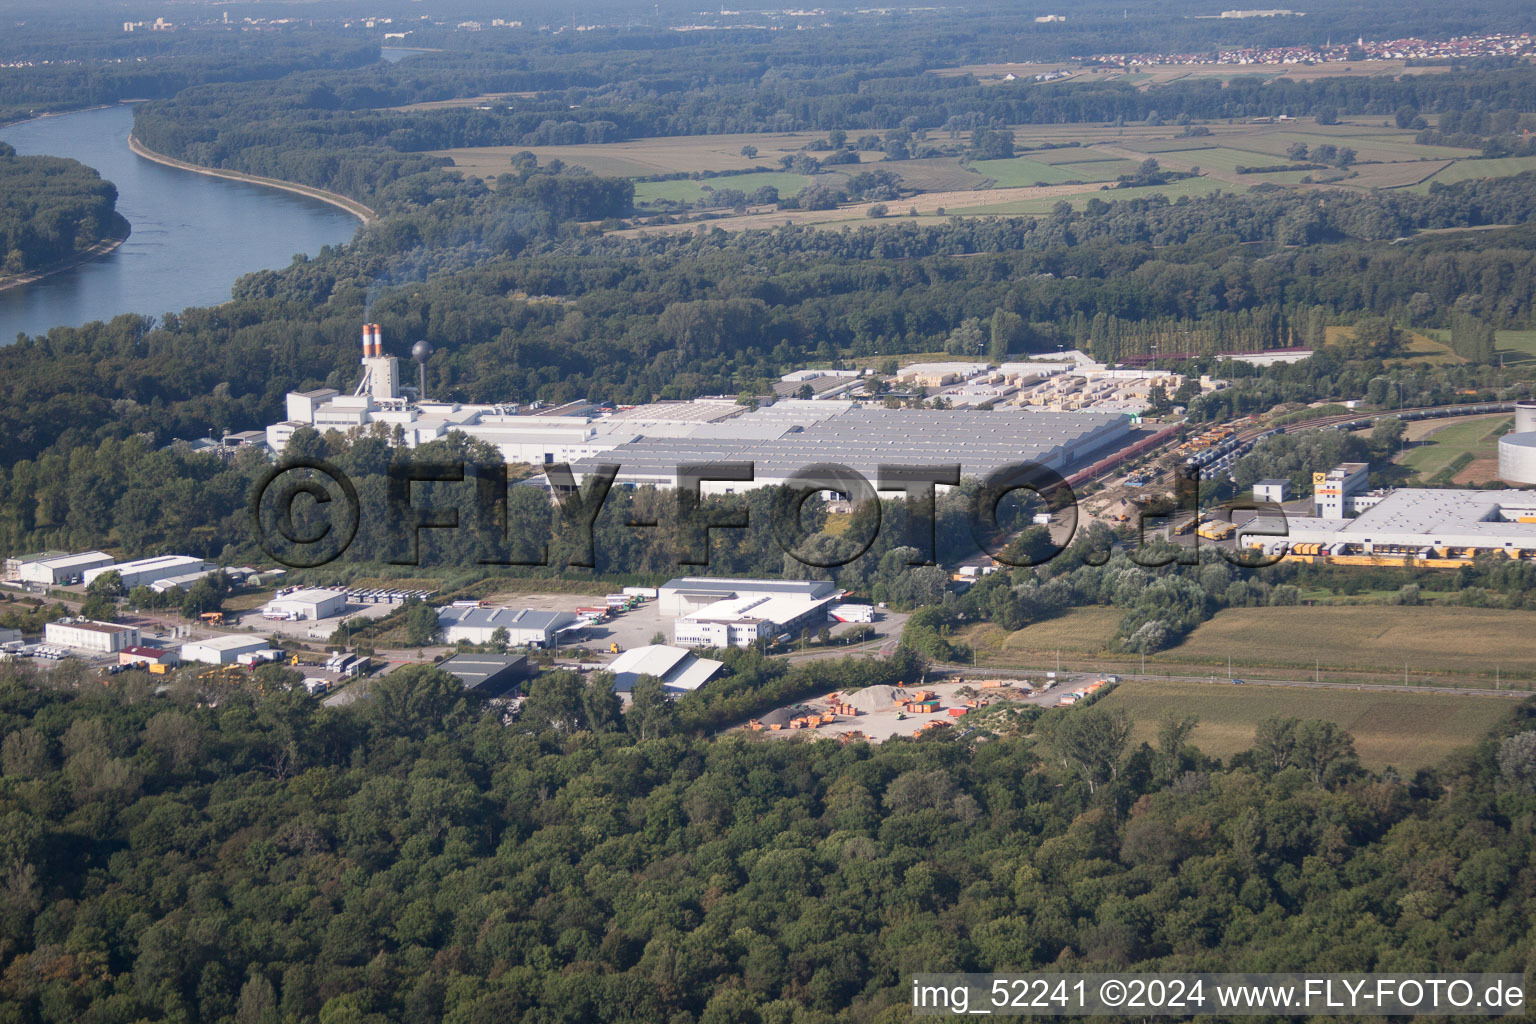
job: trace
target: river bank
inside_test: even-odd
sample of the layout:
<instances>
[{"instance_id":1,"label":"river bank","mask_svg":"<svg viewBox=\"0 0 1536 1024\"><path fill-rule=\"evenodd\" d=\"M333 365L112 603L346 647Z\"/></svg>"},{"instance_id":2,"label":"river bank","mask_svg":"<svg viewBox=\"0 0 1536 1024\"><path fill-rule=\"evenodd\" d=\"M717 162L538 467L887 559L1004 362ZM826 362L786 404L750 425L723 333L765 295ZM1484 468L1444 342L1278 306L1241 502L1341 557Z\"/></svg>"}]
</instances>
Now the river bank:
<instances>
[{"instance_id":1,"label":"river bank","mask_svg":"<svg viewBox=\"0 0 1536 1024\"><path fill-rule=\"evenodd\" d=\"M85 250L69 257L19 275L9 276L0 276L0 292L37 282L49 276L74 268L112 252L126 242L131 232L131 224L119 214L113 213L117 223L113 232Z\"/></svg>"},{"instance_id":2,"label":"river bank","mask_svg":"<svg viewBox=\"0 0 1536 1024\"><path fill-rule=\"evenodd\" d=\"M234 171L206 167L179 160L156 152L146 147L131 133L128 137L128 146L135 155L159 164L200 174L280 189L321 201L338 208L356 217L365 224L372 222L377 216L374 210L354 200L336 193L296 183Z\"/></svg>"}]
</instances>

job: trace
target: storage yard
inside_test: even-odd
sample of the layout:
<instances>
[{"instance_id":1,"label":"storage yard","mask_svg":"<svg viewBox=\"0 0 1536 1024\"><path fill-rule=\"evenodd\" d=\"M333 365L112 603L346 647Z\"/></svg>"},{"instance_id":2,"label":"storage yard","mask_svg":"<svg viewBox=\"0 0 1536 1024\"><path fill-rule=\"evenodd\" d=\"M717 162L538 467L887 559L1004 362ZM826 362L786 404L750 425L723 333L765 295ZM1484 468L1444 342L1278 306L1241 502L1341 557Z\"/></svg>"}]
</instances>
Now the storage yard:
<instances>
[{"instance_id":1,"label":"storage yard","mask_svg":"<svg viewBox=\"0 0 1536 1024\"><path fill-rule=\"evenodd\" d=\"M781 708L745 723L742 730L771 738L831 738L848 741L861 739L876 743L898 736L914 736L930 731L965 730L967 715L1001 704L1053 706L1081 688L1083 693L1097 681L1042 683L1037 688L1019 679L956 678L917 686L871 686L849 693L831 693Z\"/></svg>"}]
</instances>

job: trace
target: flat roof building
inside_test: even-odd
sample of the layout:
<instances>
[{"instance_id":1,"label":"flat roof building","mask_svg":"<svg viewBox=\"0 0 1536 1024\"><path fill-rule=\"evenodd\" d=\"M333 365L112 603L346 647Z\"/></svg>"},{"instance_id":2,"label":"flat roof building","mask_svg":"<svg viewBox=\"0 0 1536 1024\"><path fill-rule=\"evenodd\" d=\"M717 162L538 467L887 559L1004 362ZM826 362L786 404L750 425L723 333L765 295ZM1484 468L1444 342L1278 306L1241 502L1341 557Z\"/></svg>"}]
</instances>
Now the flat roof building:
<instances>
[{"instance_id":1,"label":"flat roof building","mask_svg":"<svg viewBox=\"0 0 1536 1024\"><path fill-rule=\"evenodd\" d=\"M439 626L447 643L467 642L475 644L491 644L498 629L505 629L510 646L548 647L561 631L577 624L576 615L562 611L514 610L509 608L447 607L438 611Z\"/></svg>"},{"instance_id":2,"label":"flat roof building","mask_svg":"<svg viewBox=\"0 0 1536 1024\"><path fill-rule=\"evenodd\" d=\"M830 581L808 580L781 580L693 577L684 577L671 580L657 589L658 610L662 616L675 618L688 615L721 601L740 598L750 599L789 596L816 598L835 596L840 590Z\"/></svg>"},{"instance_id":3,"label":"flat roof building","mask_svg":"<svg viewBox=\"0 0 1536 1024\"><path fill-rule=\"evenodd\" d=\"M438 664L439 669L455 677L463 684L465 691L488 699L516 694L522 682L531 674L527 656L511 654L469 653L454 656Z\"/></svg>"},{"instance_id":4,"label":"flat roof building","mask_svg":"<svg viewBox=\"0 0 1536 1024\"><path fill-rule=\"evenodd\" d=\"M715 602L674 622L674 642L680 646L721 648L731 646L749 646L761 639L771 639L785 633L794 634L810 626L828 623L828 607L839 599L836 593L818 597L795 595L739 597Z\"/></svg>"},{"instance_id":5,"label":"flat roof building","mask_svg":"<svg viewBox=\"0 0 1536 1024\"><path fill-rule=\"evenodd\" d=\"M622 486L675 487L679 464L744 461L753 465L752 481L705 481L700 489L706 494L726 494L780 484L813 465L831 463L848 467L875 485L880 465L959 466L962 476L982 477L1004 467L1028 461L1062 473L1088 461L1089 457L1126 444L1132 421L1122 412L1063 412L1015 408L992 410L917 410L851 407L805 422L806 414L792 410L775 413L783 403L694 432L686 437L647 437L574 464L573 471L579 479L600 463L617 463L621 467L616 482ZM797 404L824 407L846 404L822 401Z\"/></svg>"},{"instance_id":6,"label":"flat roof building","mask_svg":"<svg viewBox=\"0 0 1536 1024\"><path fill-rule=\"evenodd\" d=\"M1467 560L1480 553L1497 552L1513 558L1536 558L1536 495L1519 491L1484 491L1465 489L1400 489L1369 497L1375 501L1356 518L1322 517L1287 517L1285 538L1238 532L1239 542L1257 545L1269 554L1285 551L1298 558L1338 562L1356 557L1366 560Z\"/></svg>"},{"instance_id":7,"label":"flat roof building","mask_svg":"<svg viewBox=\"0 0 1536 1024\"><path fill-rule=\"evenodd\" d=\"M44 638L46 643L93 653L106 654L117 653L126 648L138 646L141 642L141 633L138 628L119 624L81 619L65 619L45 624Z\"/></svg>"},{"instance_id":8,"label":"flat roof building","mask_svg":"<svg viewBox=\"0 0 1536 1024\"><path fill-rule=\"evenodd\" d=\"M276 597L262 608L264 618L276 620L318 620L338 615L345 611L347 604L345 592L340 590L320 589L304 589Z\"/></svg>"},{"instance_id":9,"label":"flat roof building","mask_svg":"<svg viewBox=\"0 0 1536 1024\"><path fill-rule=\"evenodd\" d=\"M116 571L121 575L124 588L129 589L142 585L148 585L159 580L201 571L209 567L203 559L191 556L177 555L164 555L88 569L83 574L83 582L88 585L98 576L108 571Z\"/></svg>"},{"instance_id":10,"label":"flat roof building","mask_svg":"<svg viewBox=\"0 0 1536 1024\"><path fill-rule=\"evenodd\" d=\"M1253 484L1253 494L1255 499L1260 501L1283 502L1289 499L1290 491L1289 481L1284 479L1271 478L1259 480Z\"/></svg>"},{"instance_id":11,"label":"flat roof building","mask_svg":"<svg viewBox=\"0 0 1536 1024\"><path fill-rule=\"evenodd\" d=\"M186 642L180 649L180 656L183 661L194 661L212 664L236 664L240 655L267 649L268 643L265 638L253 636L223 635L204 640Z\"/></svg>"},{"instance_id":12,"label":"flat roof building","mask_svg":"<svg viewBox=\"0 0 1536 1024\"><path fill-rule=\"evenodd\" d=\"M112 565L115 559L99 550L82 553L43 558L22 564L18 567L17 580L48 585L68 584L79 581L88 570Z\"/></svg>"}]
</instances>

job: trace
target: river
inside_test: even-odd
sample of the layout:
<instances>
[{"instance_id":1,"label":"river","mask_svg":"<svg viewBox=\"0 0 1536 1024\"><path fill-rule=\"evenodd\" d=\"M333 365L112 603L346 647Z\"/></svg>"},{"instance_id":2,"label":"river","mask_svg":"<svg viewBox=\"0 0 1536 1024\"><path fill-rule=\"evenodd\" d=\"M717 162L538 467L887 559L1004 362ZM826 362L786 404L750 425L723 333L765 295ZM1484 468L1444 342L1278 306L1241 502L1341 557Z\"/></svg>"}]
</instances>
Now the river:
<instances>
[{"instance_id":1,"label":"river","mask_svg":"<svg viewBox=\"0 0 1536 1024\"><path fill-rule=\"evenodd\" d=\"M28 284L0 291L0 345L12 342L18 333L40 334L55 326L76 326L128 312L155 315L228 301L234 281L252 271L285 267L298 252L314 256L322 246L350 241L360 224L354 216L321 201L285 191L176 169L134 155L126 144L132 124L132 107L122 105L32 120L0 129L0 138L24 155L41 154L73 158L95 169L119 188L118 211L132 225L129 239L110 254Z\"/></svg>"}]
</instances>

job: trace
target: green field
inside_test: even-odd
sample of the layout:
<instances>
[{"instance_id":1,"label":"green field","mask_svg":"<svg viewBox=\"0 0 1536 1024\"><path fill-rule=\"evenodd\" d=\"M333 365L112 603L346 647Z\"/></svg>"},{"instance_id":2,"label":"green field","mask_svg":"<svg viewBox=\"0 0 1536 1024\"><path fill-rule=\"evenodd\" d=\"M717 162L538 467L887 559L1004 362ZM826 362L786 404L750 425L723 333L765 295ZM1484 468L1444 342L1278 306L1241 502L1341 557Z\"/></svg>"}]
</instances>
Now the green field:
<instances>
[{"instance_id":1,"label":"green field","mask_svg":"<svg viewBox=\"0 0 1536 1024\"><path fill-rule=\"evenodd\" d=\"M1320 660L1325 680L1329 670L1376 672L1394 676L1405 670L1408 682L1423 681L1426 673L1481 676L1469 685L1489 686L1497 670L1503 682L1523 689L1536 680L1536 649L1529 641L1536 613L1498 609L1421 606L1357 606L1272 607L1227 609L1201 625L1179 647L1148 659L1149 669L1153 662L1200 662L1223 668L1229 655L1235 665L1297 670L1308 676Z\"/></svg>"},{"instance_id":2,"label":"green field","mask_svg":"<svg viewBox=\"0 0 1536 1024\"><path fill-rule=\"evenodd\" d=\"M1288 163L1284 158L1276 158L1264 153L1228 147L1215 147L1193 150L1163 150L1167 157L1193 164L1202 168L1233 173L1238 166L1254 167Z\"/></svg>"},{"instance_id":3,"label":"green field","mask_svg":"<svg viewBox=\"0 0 1536 1024\"><path fill-rule=\"evenodd\" d=\"M1070 181L1104 181L1113 180L1113 175L1086 178L1082 173L1067 169L1070 165L1052 165L1025 157L1017 157L1010 159L984 160L972 161L971 167L983 175L994 180L1001 187L1029 186L1039 184L1061 184Z\"/></svg>"},{"instance_id":4,"label":"green field","mask_svg":"<svg viewBox=\"0 0 1536 1024\"><path fill-rule=\"evenodd\" d=\"M1370 605L1315 605L1226 609L1196 628L1180 646L1145 658L1147 670L1197 675L1205 667L1224 676L1229 656L1234 669L1260 670L1276 678L1311 678L1320 661L1322 682L1329 681L1329 671L1355 676L1372 676L1388 682L1408 683L1462 683L1477 687L1505 686L1523 690L1536 686L1536 653L1527 640L1536 622L1536 612L1455 607ZM976 649L978 661L1014 667L1042 667L1055 653L1130 666L1140 660L1136 655L1109 656L1106 651L1121 618L1119 610L1089 606L1009 634L988 624L972 628L962 639Z\"/></svg>"},{"instance_id":5,"label":"green field","mask_svg":"<svg viewBox=\"0 0 1536 1024\"><path fill-rule=\"evenodd\" d=\"M1135 721L1131 742L1155 742L1158 721L1167 709L1201 719L1191 738L1192 744L1208 755L1227 757L1251 747L1257 723L1270 715L1333 721L1354 736L1355 749L1365 767L1376 771L1391 766L1406 774L1436 764L1457 749L1476 743L1511 709L1513 701L1500 697L1382 692L1336 688L1327 689L1260 685L1235 687L1227 683L1166 682L1157 680L1126 680L1099 701L1101 707L1126 710Z\"/></svg>"},{"instance_id":6,"label":"green field","mask_svg":"<svg viewBox=\"0 0 1536 1024\"><path fill-rule=\"evenodd\" d=\"M1536 169L1536 156L1487 159L1463 159L1455 161L1425 181L1412 187L1413 191L1426 192L1431 183L1450 184L1468 179L1509 176Z\"/></svg>"},{"instance_id":7,"label":"green field","mask_svg":"<svg viewBox=\"0 0 1536 1024\"><path fill-rule=\"evenodd\" d=\"M1407 449L1396 462L1411 469L1423 479L1428 479L1447 467L1461 455L1469 454L1476 458L1497 460L1497 439L1513 421L1511 416L1492 416L1474 418L1441 427Z\"/></svg>"},{"instance_id":8,"label":"green field","mask_svg":"<svg viewBox=\"0 0 1536 1024\"><path fill-rule=\"evenodd\" d=\"M1220 191L1231 192L1245 191L1244 187L1203 177L1178 180L1165 185L1137 188L1088 191L1068 197L1057 196L964 207L950 207L946 213L970 216L1001 215L1035 215L1049 213L1058 202L1067 201L1075 208L1081 209L1091 197L1111 202L1160 195L1175 199L1180 196L1200 197ZM978 198L984 197L985 192L976 194Z\"/></svg>"},{"instance_id":9,"label":"green field","mask_svg":"<svg viewBox=\"0 0 1536 1024\"><path fill-rule=\"evenodd\" d=\"M1122 617L1116 609L1103 607L1075 608L1056 618L1029 625L1023 629L1011 632L992 625L977 625L963 635L963 641L976 649L978 660L1007 663L1015 661L1031 661L1050 656L1059 651L1064 655L1097 655L1104 652Z\"/></svg>"},{"instance_id":10,"label":"green field","mask_svg":"<svg viewBox=\"0 0 1536 1024\"><path fill-rule=\"evenodd\" d=\"M1496 334L1496 349L1504 363L1509 364L1536 360L1536 330L1498 330Z\"/></svg>"},{"instance_id":11,"label":"green field","mask_svg":"<svg viewBox=\"0 0 1536 1024\"><path fill-rule=\"evenodd\" d=\"M767 186L776 187L782 196L791 196L802 190L812 180L806 176L781 172L764 172L711 178L703 180L684 179L656 182L641 182L636 184L636 202L642 204L663 200L685 203L699 202L712 190L736 189L750 194L757 189Z\"/></svg>"}]
</instances>

